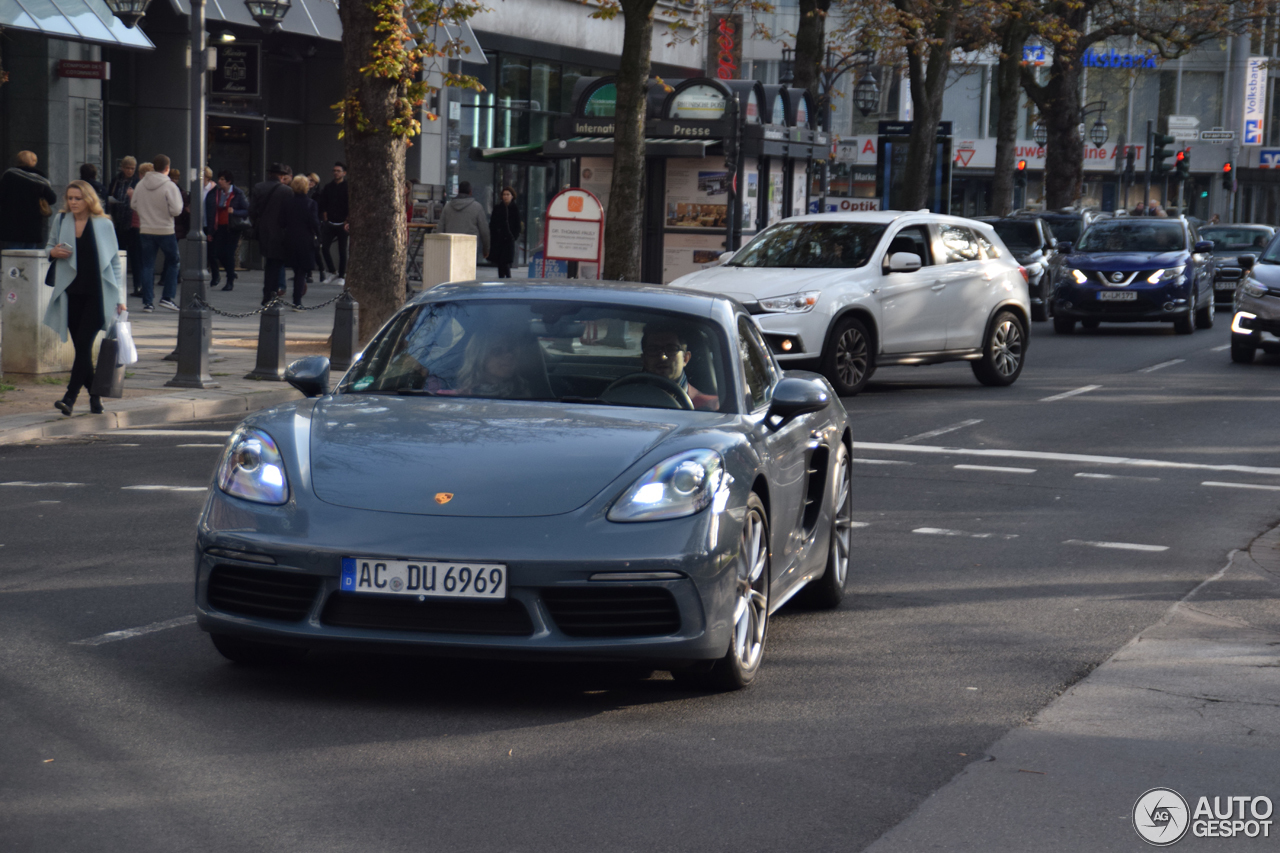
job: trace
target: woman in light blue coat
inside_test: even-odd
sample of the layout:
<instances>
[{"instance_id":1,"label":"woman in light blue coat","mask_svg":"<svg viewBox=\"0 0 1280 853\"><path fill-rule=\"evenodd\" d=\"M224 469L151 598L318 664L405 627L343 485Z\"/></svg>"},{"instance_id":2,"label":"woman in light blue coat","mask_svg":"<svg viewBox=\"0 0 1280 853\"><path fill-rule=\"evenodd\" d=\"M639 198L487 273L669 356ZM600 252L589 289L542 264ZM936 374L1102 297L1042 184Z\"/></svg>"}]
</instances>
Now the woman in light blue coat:
<instances>
[{"instance_id":1,"label":"woman in light blue coat","mask_svg":"<svg viewBox=\"0 0 1280 853\"><path fill-rule=\"evenodd\" d=\"M54 406L69 417L81 387L91 386L94 374L92 348L98 333L109 330L116 316L126 308L121 264L118 255L118 245L113 222L104 212L97 194L87 182L78 180L70 183L65 193L65 204L51 227L47 247L55 268L54 289L43 321L66 341L70 334L76 354L66 393ZM100 414L103 410L100 397L90 395L90 410Z\"/></svg>"}]
</instances>

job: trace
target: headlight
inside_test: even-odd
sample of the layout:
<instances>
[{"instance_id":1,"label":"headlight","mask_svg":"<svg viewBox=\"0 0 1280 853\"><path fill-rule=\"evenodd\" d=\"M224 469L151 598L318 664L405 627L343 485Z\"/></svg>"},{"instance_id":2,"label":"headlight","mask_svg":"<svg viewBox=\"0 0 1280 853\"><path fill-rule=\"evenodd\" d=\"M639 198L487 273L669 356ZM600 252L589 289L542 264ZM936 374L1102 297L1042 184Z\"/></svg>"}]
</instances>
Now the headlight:
<instances>
[{"instance_id":1,"label":"headlight","mask_svg":"<svg viewBox=\"0 0 1280 853\"><path fill-rule=\"evenodd\" d=\"M1169 283L1179 280L1185 269L1185 265L1172 268L1155 270L1147 279L1148 283L1157 284L1162 282Z\"/></svg>"},{"instance_id":2,"label":"headlight","mask_svg":"<svg viewBox=\"0 0 1280 853\"><path fill-rule=\"evenodd\" d=\"M257 502L278 505L286 503L289 498L289 487L279 451L271 437L261 430L241 427L233 435L218 471L217 480L219 488L227 494Z\"/></svg>"},{"instance_id":3,"label":"headlight","mask_svg":"<svg viewBox=\"0 0 1280 853\"><path fill-rule=\"evenodd\" d=\"M811 311L816 304L820 295L820 291L808 291L810 292L797 293L760 300L759 304L765 311L773 313L805 313Z\"/></svg>"},{"instance_id":4,"label":"headlight","mask_svg":"<svg viewBox=\"0 0 1280 853\"><path fill-rule=\"evenodd\" d=\"M1259 298L1266 296L1269 292L1268 288L1262 285L1254 279L1250 278L1245 278L1240 287L1244 294L1252 297Z\"/></svg>"},{"instance_id":5,"label":"headlight","mask_svg":"<svg viewBox=\"0 0 1280 853\"><path fill-rule=\"evenodd\" d=\"M1079 284L1084 284L1088 282L1088 278L1085 273L1078 269L1072 269L1071 273L1075 280Z\"/></svg>"},{"instance_id":6,"label":"headlight","mask_svg":"<svg viewBox=\"0 0 1280 853\"><path fill-rule=\"evenodd\" d=\"M614 504L607 514L609 520L617 522L633 522L677 518L694 514L705 508L711 501L724 476L723 460L717 452L707 449L689 451L673 456L654 466L635 482Z\"/></svg>"}]
</instances>

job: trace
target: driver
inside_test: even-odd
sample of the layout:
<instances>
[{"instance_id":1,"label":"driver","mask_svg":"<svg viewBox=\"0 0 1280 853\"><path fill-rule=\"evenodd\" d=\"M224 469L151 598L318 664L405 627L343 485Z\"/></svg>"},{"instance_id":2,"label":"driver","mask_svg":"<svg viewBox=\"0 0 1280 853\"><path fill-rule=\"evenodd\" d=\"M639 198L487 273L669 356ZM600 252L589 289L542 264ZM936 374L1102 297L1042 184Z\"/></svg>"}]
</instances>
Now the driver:
<instances>
[{"instance_id":1,"label":"driver","mask_svg":"<svg viewBox=\"0 0 1280 853\"><path fill-rule=\"evenodd\" d=\"M646 326L641 340L642 366L644 372L661 376L678 384L689 396L696 410L718 411L719 401L717 396L701 392L689 383L684 370L692 358L685 335L671 328Z\"/></svg>"}]
</instances>

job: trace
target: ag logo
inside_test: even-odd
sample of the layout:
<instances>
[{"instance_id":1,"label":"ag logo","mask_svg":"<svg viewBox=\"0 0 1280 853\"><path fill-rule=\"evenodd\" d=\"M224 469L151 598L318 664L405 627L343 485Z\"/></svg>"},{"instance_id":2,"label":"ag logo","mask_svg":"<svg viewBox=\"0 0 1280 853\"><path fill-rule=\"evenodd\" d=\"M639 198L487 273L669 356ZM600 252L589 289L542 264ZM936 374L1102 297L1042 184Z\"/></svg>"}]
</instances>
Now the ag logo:
<instances>
[{"instance_id":1,"label":"ag logo","mask_svg":"<svg viewBox=\"0 0 1280 853\"><path fill-rule=\"evenodd\" d=\"M447 504L449 502L453 499L454 495L453 493L442 492L435 494L434 498L437 503L441 505Z\"/></svg>"},{"instance_id":2,"label":"ag logo","mask_svg":"<svg viewBox=\"0 0 1280 853\"><path fill-rule=\"evenodd\" d=\"M1143 840L1154 846L1169 846L1180 840L1187 832L1190 821L1188 806L1184 798L1174 790L1167 788L1152 788L1139 797L1133 808L1132 819L1134 828Z\"/></svg>"}]
</instances>

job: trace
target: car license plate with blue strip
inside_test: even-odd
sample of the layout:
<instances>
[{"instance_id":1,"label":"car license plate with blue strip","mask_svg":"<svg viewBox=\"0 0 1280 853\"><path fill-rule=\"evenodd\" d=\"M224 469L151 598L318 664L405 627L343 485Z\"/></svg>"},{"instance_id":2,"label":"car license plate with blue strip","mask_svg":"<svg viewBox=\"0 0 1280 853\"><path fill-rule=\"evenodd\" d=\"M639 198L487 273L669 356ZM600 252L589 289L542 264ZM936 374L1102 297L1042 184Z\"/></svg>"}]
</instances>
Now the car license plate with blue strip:
<instances>
[{"instance_id":1,"label":"car license plate with blue strip","mask_svg":"<svg viewBox=\"0 0 1280 853\"><path fill-rule=\"evenodd\" d=\"M480 563L446 563L426 561L409 562L374 558L345 557L342 561L340 590L344 592L460 599L505 600L507 589L507 569L505 565Z\"/></svg>"},{"instance_id":2,"label":"car license plate with blue strip","mask_svg":"<svg viewBox=\"0 0 1280 853\"><path fill-rule=\"evenodd\" d=\"M1104 290L1097 293L1098 299L1102 301L1136 301L1138 294L1134 291L1112 291Z\"/></svg>"}]
</instances>

